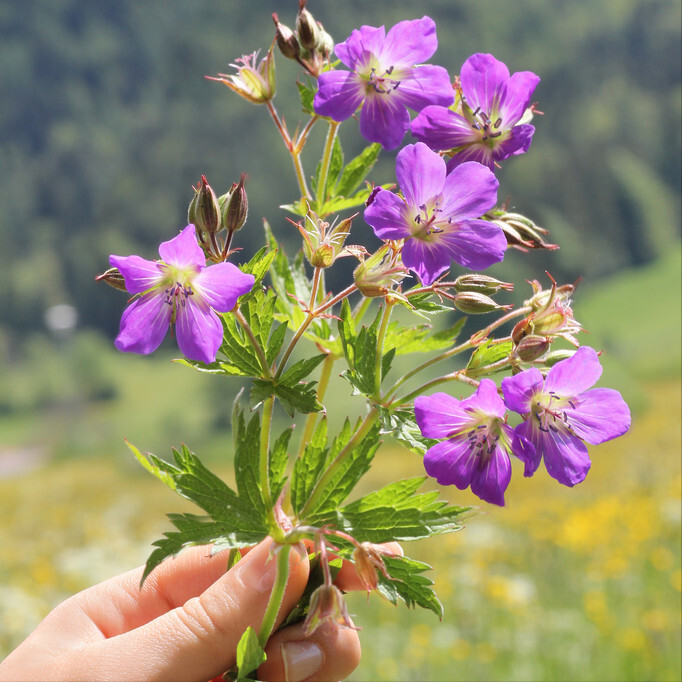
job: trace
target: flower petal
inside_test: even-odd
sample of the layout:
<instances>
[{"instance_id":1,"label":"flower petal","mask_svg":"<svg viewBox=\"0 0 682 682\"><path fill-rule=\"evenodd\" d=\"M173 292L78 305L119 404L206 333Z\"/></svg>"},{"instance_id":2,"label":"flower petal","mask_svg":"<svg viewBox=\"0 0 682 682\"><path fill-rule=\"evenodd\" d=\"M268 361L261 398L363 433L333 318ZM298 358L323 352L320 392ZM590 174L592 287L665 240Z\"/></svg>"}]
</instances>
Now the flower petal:
<instances>
[{"instance_id":1,"label":"flower petal","mask_svg":"<svg viewBox=\"0 0 682 682\"><path fill-rule=\"evenodd\" d=\"M422 19L401 21L393 26L388 32L380 51L377 55L382 65L387 68L393 65L412 66L428 60L435 53L437 46L436 23L429 17L425 15Z\"/></svg>"},{"instance_id":2,"label":"flower petal","mask_svg":"<svg viewBox=\"0 0 682 682\"><path fill-rule=\"evenodd\" d=\"M472 450L467 438L445 440L428 449L424 456L424 464L427 475L435 478L440 485L454 485L462 491L470 485L473 473L478 461Z\"/></svg>"},{"instance_id":3,"label":"flower petal","mask_svg":"<svg viewBox=\"0 0 682 682\"><path fill-rule=\"evenodd\" d=\"M439 237L439 244L446 248L450 258L463 267L478 271L483 270L503 260L507 246L507 242L501 228L487 221L475 220L469 220L459 224L451 231L442 233Z\"/></svg>"},{"instance_id":4,"label":"flower petal","mask_svg":"<svg viewBox=\"0 0 682 682\"><path fill-rule=\"evenodd\" d=\"M415 399L414 410L417 423L423 436L427 438L446 438L459 431L471 420L471 415L465 411L461 401L443 392L438 392L428 396L420 396Z\"/></svg>"},{"instance_id":5,"label":"flower petal","mask_svg":"<svg viewBox=\"0 0 682 682\"><path fill-rule=\"evenodd\" d=\"M196 239L195 232L195 226L190 224L181 231L179 235L168 241L162 242L159 248L159 253L163 262L176 267L181 268L193 267L199 269L205 266L206 259L204 254Z\"/></svg>"},{"instance_id":6,"label":"flower petal","mask_svg":"<svg viewBox=\"0 0 682 682\"><path fill-rule=\"evenodd\" d=\"M223 328L218 315L209 308L207 304L195 297L187 298L185 305L177 308L176 323L176 333L179 349L189 359L209 364L215 361L217 353L223 338Z\"/></svg>"},{"instance_id":7,"label":"flower petal","mask_svg":"<svg viewBox=\"0 0 682 682\"><path fill-rule=\"evenodd\" d=\"M377 237L381 239L398 239L407 238L412 235L405 216L406 208L405 201L390 191L383 190L375 194L374 199L364 212L364 219L373 229Z\"/></svg>"},{"instance_id":8,"label":"flower petal","mask_svg":"<svg viewBox=\"0 0 682 682\"><path fill-rule=\"evenodd\" d=\"M475 393L466 400L466 407L478 410L489 416L504 417L506 410L505 404L499 395L496 384L493 380L483 377Z\"/></svg>"},{"instance_id":9,"label":"flower petal","mask_svg":"<svg viewBox=\"0 0 682 682\"><path fill-rule=\"evenodd\" d=\"M532 72L528 71L518 72L511 75L507 84L505 98L500 104L500 109L499 113L503 119L502 127L510 128L520 120L530 105L534 91L540 80L539 76Z\"/></svg>"},{"instance_id":10,"label":"flower petal","mask_svg":"<svg viewBox=\"0 0 682 682\"><path fill-rule=\"evenodd\" d=\"M542 453L536 445L537 438L535 431L541 434L533 422L527 420L519 424L515 429L516 441L512 443L513 451L516 456L524 463L524 477L531 477L537 470L540 464L542 457Z\"/></svg>"},{"instance_id":11,"label":"flower petal","mask_svg":"<svg viewBox=\"0 0 682 682\"><path fill-rule=\"evenodd\" d=\"M449 175L455 168L464 163L469 162L476 162L487 167L492 171L495 169L495 155L492 149L487 145L478 143L474 143L463 147L451 156L446 165L447 171Z\"/></svg>"},{"instance_id":12,"label":"flower petal","mask_svg":"<svg viewBox=\"0 0 682 682\"><path fill-rule=\"evenodd\" d=\"M192 283L197 295L201 296L213 309L219 312L227 312L233 309L239 297L252 289L255 279L253 275L244 273L232 263L223 262L205 268L194 279Z\"/></svg>"},{"instance_id":13,"label":"flower petal","mask_svg":"<svg viewBox=\"0 0 682 682\"><path fill-rule=\"evenodd\" d=\"M576 435L591 444L595 445L623 435L631 426L631 417L629 408L618 391L607 388L597 388L582 393L578 396L576 409L566 411L569 425Z\"/></svg>"},{"instance_id":14,"label":"flower petal","mask_svg":"<svg viewBox=\"0 0 682 682\"><path fill-rule=\"evenodd\" d=\"M447 150L473 142L477 142L480 138L468 121L458 114L443 106L430 105L422 109L411 123L411 132L414 137L423 142L436 151Z\"/></svg>"},{"instance_id":15,"label":"flower petal","mask_svg":"<svg viewBox=\"0 0 682 682\"><path fill-rule=\"evenodd\" d=\"M565 397L576 396L593 386L602 374L602 368L599 361L598 355L595 350L587 346L581 346L572 356L559 362L550 369L545 380L545 392L552 392Z\"/></svg>"},{"instance_id":16,"label":"flower petal","mask_svg":"<svg viewBox=\"0 0 682 682\"><path fill-rule=\"evenodd\" d=\"M417 274L424 285L428 286L450 268L450 255L447 249L438 243L412 238L407 241L403 247L402 254L403 264Z\"/></svg>"},{"instance_id":17,"label":"flower petal","mask_svg":"<svg viewBox=\"0 0 682 682\"><path fill-rule=\"evenodd\" d=\"M334 46L334 52L344 65L353 70L365 65L370 55L377 55L381 50L385 40L385 26L375 27L365 25L357 29L353 30L350 36L344 41Z\"/></svg>"},{"instance_id":18,"label":"flower petal","mask_svg":"<svg viewBox=\"0 0 682 682\"><path fill-rule=\"evenodd\" d=\"M121 319L119 333L114 343L118 351L142 354L149 354L158 348L165 336L170 322L172 307L166 303L165 298L162 292L152 292L135 299L124 312Z\"/></svg>"},{"instance_id":19,"label":"flower petal","mask_svg":"<svg viewBox=\"0 0 682 682\"><path fill-rule=\"evenodd\" d=\"M531 124L522 124L514 127L508 135L508 137L501 142L492 151L492 156L497 160L504 160L510 156L517 155L527 152L530 146L535 129ZM489 149L484 145L480 146Z\"/></svg>"},{"instance_id":20,"label":"flower petal","mask_svg":"<svg viewBox=\"0 0 682 682\"><path fill-rule=\"evenodd\" d=\"M360 132L368 141L381 143L385 149L394 149L398 147L409 127L410 119L408 111L404 104L389 94L376 92L366 97L360 116Z\"/></svg>"},{"instance_id":21,"label":"flower petal","mask_svg":"<svg viewBox=\"0 0 682 682\"><path fill-rule=\"evenodd\" d=\"M531 410L531 401L534 395L543 390L543 376L537 368L531 368L521 372L516 375L503 378L501 384L505 403L509 409L520 414L528 414Z\"/></svg>"},{"instance_id":22,"label":"flower petal","mask_svg":"<svg viewBox=\"0 0 682 682\"><path fill-rule=\"evenodd\" d=\"M471 479L471 491L481 499L492 504L504 506L504 494L511 480L511 463L508 455L501 447L497 446L493 450L486 464L482 467L475 468Z\"/></svg>"},{"instance_id":23,"label":"flower petal","mask_svg":"<svg viewBox=\"0 0 682 682\"><path fill-rule=\"evenodd\" d=\"M427 203L433 198L441 193L446 179L445 163L440 156L423 143L418 143L405 146L398 154L396 158L396 178L409 207L417 211L420 206Z\"/></svg>"},{"instance_id":24,"label":"flower petal","mask_svg":"<svg viewBox=\"0 0 682 682\"><path fill-rule=\"evenodd\" d=\"M510 76L509 71L505 64L490 54L477 53L473 55L466 60L461 69L460 80L463 94L469 107L473 110L479 108L489 116L497 110L498 104L505 93Z\"/></svg>"},{"instance_id":25,"label":"flower petal","mask_svg":"<svg viewBox=\"0 0 682 682\"><path fill-rule=\"evenodd\" d=\"M318 89L314 98L314 110L319 115L329 117L336 121L342 121L352 116L362 102L365 96L365 90L363 84L356 74L346 71L336 70L322 73L318 80Z\"/></svg>"},{"instance_id":26,"label":"flower petal","mask_svg":"<svg viewBox=\"0 0 682 682\"><path fill-rule=\"evenodd\" d=\"M479 163L471 161L459 165L447 175L443 188L443 202L441 206L444 216L452 217L454 221L478 218L495 206L497 199L497 193L499 182L493 173L486 167Z\"/></svg>"},{"instance_id":27,"label":"flower petal","mask_svg":"<svg viewBox=\"0 0 682 682\"><path fill-rule=\"evenodd\" d=\"M135 255L124 257L111 255L109 261L112 266L118 268L124 278L125 286L128 292L132 294L142 293L154 287L159 284L163 277L163 274L157 262L147 260Z\"/></svg>"},{"instance_id":28,"label":"flower petal","mask_svg":"<svg viewBox=\"0 0 682 682\"><path fill-rule=\"evenodd\" d=\"M586 446L580 439L565 428L560 428L556 431L543 432L537 429L538 438L534 442L537 451L541 453L547 470L550 476L562 484L571 487L583 481L589 471L591 463Z\"/></svg>"},{"instance_id":29,"label":"flower petal","mask_svg":"<svg viewBox=\"0 0 682 682\"><path fill-rule=\"evenodd\" d=\"M454 103L454 93L448 73L443 67L432 65L425 65L412 68L401 78L399 87L393 91L392 96L397 96L404 105L416 111L420 111L430 105L439 105L443 107L448 107Z\"/></svg>"}]
</instances>

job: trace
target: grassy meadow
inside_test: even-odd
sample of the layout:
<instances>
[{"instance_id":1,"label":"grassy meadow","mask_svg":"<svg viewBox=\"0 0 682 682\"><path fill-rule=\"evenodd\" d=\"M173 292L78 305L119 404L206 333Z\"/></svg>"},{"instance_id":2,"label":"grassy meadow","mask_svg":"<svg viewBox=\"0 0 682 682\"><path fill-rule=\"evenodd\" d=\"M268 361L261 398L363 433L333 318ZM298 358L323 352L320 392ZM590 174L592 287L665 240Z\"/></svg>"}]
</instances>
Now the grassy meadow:
<instances>
[{"instance_id":1,"label":"grassy meadow","mask_svg":"<svg viewBox=\"0 0 682 682\"><path fill-rule=\"evenodd\" d=\"M351 680L679 680L682 674L680 655L681 613L680 312L680 251L675 249L664 261L579 291L574 312L591 334L582 341L604 350L604 385L620 389L633 408L633 426L628 436L592 449L593 467L585 482L572 490L557 485L542 468L533 478L524 480L520 463L516 461L506 509L484 505L463 531L405 547L406 553L432 564L436 589L445 606L445 619L387 604L375 596L351 595L350 608L362 630L363 662ZM42 372L36 389L35 367L4 368L3 383L17 402L0 413L0 505L4 522L0 530L0 658L19 643L56 603L80 589L145 561L151 542L166 528L164 512L190 510L189 506L136 466L122 442L123 437L162 456L183 440L227 476L230 437L224 419L237 388L210 385L208 394L203 377L157 358L138 358L113 354L104 340L93 338L43 347L36 341L35 358ZM418 458L388 442L378 454L367 484L382 484L397 472L407 477L421 472ZM461 504L481 504L467 490L443 489L444 497ZM77 372L94 383L86 391ZM84 356L93 365L87 372L82 368ZM97 393L110 399L87 399Z\"/></svg>"}]
</instances>

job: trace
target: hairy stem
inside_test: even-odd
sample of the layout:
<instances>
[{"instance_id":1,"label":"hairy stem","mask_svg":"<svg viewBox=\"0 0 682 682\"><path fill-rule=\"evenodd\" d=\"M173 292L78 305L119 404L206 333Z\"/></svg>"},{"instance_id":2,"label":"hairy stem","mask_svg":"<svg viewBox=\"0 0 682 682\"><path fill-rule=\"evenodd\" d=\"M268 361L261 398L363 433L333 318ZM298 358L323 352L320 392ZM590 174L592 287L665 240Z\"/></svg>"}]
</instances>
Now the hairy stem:
<instances>
[{"instance_id":1,"label":"hairy stem","mask_svg":"<svg viewBox=\"0 0 682 682\"><path fill-rule=\"evenodd\" d=\"M373 399L376 403L381 401L382 362L383 358L383 344L391 313L394 304L386 298L385 307L382 317L377 337L377 343L375 359L375 389Z\"/></svg>"},{"instance_id":2,"label":"hairy stem","mask_svg":"<svg viewBox=\"0 0 682 682\"><path fill-rule=\"evenodd\" d=\"M337 131L340 123L332 120L329 120L329 128L322 157L318 179L317 188L317 200L318 216L326 199L326 188L334 142L336 138Z\"/></svg>"},{"instance_id":3,"label":"hairy stem","mask_svg":"<svg viewBox=\"0 0 682 682\"><path fill-rule=\"evenodd\" d=\"M336 359L333 354L329 353L323 362L320 378L318 384L317 398L321 403L327 388L331 374L332 367ZM310 440L316 424L318 414L314 412L310 412L307 416L299 447L298 458L302 456L305 446Z\"/></svg>"},{"instance_id":4,"label":"hairy stem","mask_svg":"<svg viewBox=\"0 0 682 682\"><path fill-rule=\"evenodd\" d=\"M477 388L480 382L467 376L461 371L457 371L429 381L400 399L393 402L385 406L389 409L394 409L403 405L411 403L417 397L427 391L441 384L451 381L458 381L470 385Z\"/></svg>"},{"instance_id":5,"label":"hairy stem","mask_svg":"<svg viewBox=\"0 0 682 682\"><path fill-rule=\"evenodd\" d=\"M274 396L271 396L263 401L263 414L260 437L259 469L260 477L261 496L268 515L269 526L274 529L277 525L274 514L273 505L270 489L269 464L269 455L270 433L274 403Z\"/></svg>"},{"instance_id":6,"label":"hairy stem","mask_svg":"<svg viewBox=\"0 0 682 682\"><path fill-rule=\"evenodd\" d=\"M275 582L258 635L260 645L264 648L274 629L276 619L280 609L288 580L289 572L289 556L292 545L285 544L278 547L276 555L277 569Z\"/></svg>"}]
</instances>

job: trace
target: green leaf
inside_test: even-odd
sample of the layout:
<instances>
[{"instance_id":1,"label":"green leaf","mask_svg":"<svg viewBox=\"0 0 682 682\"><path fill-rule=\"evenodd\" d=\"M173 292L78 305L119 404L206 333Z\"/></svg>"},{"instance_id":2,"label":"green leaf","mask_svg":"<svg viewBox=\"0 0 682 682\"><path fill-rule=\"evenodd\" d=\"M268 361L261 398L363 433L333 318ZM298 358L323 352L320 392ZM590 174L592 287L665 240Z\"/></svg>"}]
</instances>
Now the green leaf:
<instances>
[{"instance_id":1,"label":"green leaf","mask_svg":"<svg viewBox=\"0 0 682 682\"><path fill-rule=\"evenodd\" d=\"M304 83L297 81L297 86L300 100L303 111L308 114L313 115L315 114L313 105L315 90L306 83Z\"/></svg>"},{"instance_id":2,"label":"green leaf","mask_svg":"<svg viewBox=\"0 0 682 682\"><path fill-rule=\"evenodd\" d=\"M491 374L508 369L507 367L502 367L491 370L488 369L489 366L505 358L509 357L513 350L513 342L509 340L497 343L492 340L488 340L476 349L472 355L467 366L466 371L468 376L473 378Z\"/></svg>"},{"instance_id":3,"label":"green leaf","mask_svg":"<svg viewBox=\"0 0 682 682\"><path fill-rule=\"evenodd\" d=\"M302 455L295 461L291 477L291 503L295 513L299 513L307 501L324 467L327 456L327 420L324 416L317 426L310 441L306 445ZM350 425L346 420L346 430L350 433Z\"/></svg>"},{"instance_id":4,"label":"green leaf","mask_svg":"<svg viewBox=\"0 0 682 682\"><path fill-rule=\"evenodd\" d=\"M374 393L376 386L375 380L376 368L375 362L376 358L378 338L378 329L384 309L380 306L376 316L370 327L362 326L355 339L351 337L342 313L342 319L338 329L345 345L344 351L352 346L352 361L349 357L350 353L345 353L350 368L340 374L347 379L358 392L368 396Z\"/></svg>"},{"instance_id":5,"label":"green leaf","mask_svg":"<svg viewBox=\"0 0 682 682\"><path fill-rule=\"evenodd\" d=\"M428 565L407 557L384 557L384 563L390 578L389 580L379 572L379 591L394 604L400 599L405 602L408 608L418 606L433 612L441 619L443 615L443 607L432 588L433 581L421 574L425 571L432 568Z\"/></svg>"},{"instance_id":6,"label":"green leaf","mask_svg":"<svg viewBox=\"0 0 682 682\"><path fill-rule=\"evenodd\" d=\"M248 299L254 291L261 287L262 281L267 273L276 255L273 251L268 252L267 247L262 247L251 259L248 263L241 265L240 268L243 272L254 275L255 281L251 293L244 294L240 299L240 303Z\"/></svg>"},{"instance_id":7,"label":"green leaf","mask_svg":"<svg viewBox=\"0 0 682 682\"><path fill-rule=\"evenodd\" d=\"M308 521L313 525L320 525L322 517L328 517L330 513L335 512L352 491L362 476L368 471L375 453L380 444L379 433L379 425L377 421L359 443L346 452L323 491L317 498L315 503L308 511ZM337 455L349 444L348 429L344 430L334 442L330 451L328 463L334 462Z\"/></svg>"},{"instance_id":8,"label":"green leaf","mask_svg":"<svg viewBox=\"0 0 682 682\"><path fill-rule=\"evenodd\" d=\"M444 304L438 301L431 292L427 292L418 294L410 295L407 291L407 298L414 311L419 311L433 314L452 311L452 307Z\"/></svg>"},{"instance_id":9,"label":"green leaf","mask_svg":"<svg viewBox=\"0 0 682 682\"><path fill-rule=\"evenodd\" d=\"M325 408L317 401L316 381L291 385L287 385L283 383L274 384L272 380L253 379L250 395L250 405L253 410L266 399L274 395L288 414L293 417L296 411L305 414L313 412L319 412Z\"/></svg>"},{"instance_id":10,"label":"green leaf","mask_svg":"<svg viewBox=\"0 0 682 682\"><path fill-rule=\"evenodd\" d=\"M391 410L380 408L380 412L382 423L382 434L389 434L395 439L417 454L423 455L428 448L436 444L436 440L423 437L415 419L413 410L408 408L402 408Z\"/></svg>"},{"instance_id":11,"label":"green leaf","mask_svg":"<svg viewBox=\"0 0 682 682\"><path fill-rule=\"evenodd\" d=\"M288 385L293 385L299 382L303 379L309 376L312 371L325 359L326 355L324 354L320 354L299 361L287 369L282 375L280 379L281 382Z\"/></svg>"},{"instance_id":12,"label":"green leaf","mask_svg":"<svg viewBox=\"0 0 682 682\"><path fill-rule=\"evenodd\" d=\"M433 334L431 325L426 324L415 326L404 326L397 322L392 322L387 330L384 346L389 347L395 346L397 354L404 354L416 352L427 352L441 350L453 346L455 341L465 324L466 318L460 318L453 326Z\"/></svg>"},{"instance_id":13,"label":"green leaf","mask_svg":"<svg viewBox=\"0 0 682 682\"><path fill-rule=\"evenodd\" d=\"M234 444L235 448L234 465L237 488L240 499L253 507L254 514L258 515L263 526L266 526L266 513L262 494L258 458L261 430L259 413L254 414L247 426L244 413L240 405L238 397L234 404L232 422Z\"/></svg>"},{"instance_id":14,"label":"green leaf","mask_svg":"<svg viewBox=\"0 0 682 682\"><path fill-rule=\"evenodd\" d=\"M271 489L271 495L273 500L278 499L280 494L283 489L287 479L286 475L286 471L288 463L288 446L293 432L294 426L292 425L283 431L275 441L270 451L269 458L269 474Z\"/></svg>"},{"instance_id":15,"label":"green leaf","mask_svg":"<svg viewBox=\"0 0 682 682\"><path fill-rule=\"evenodd\" d=\"M253 628L250 625L241 637L237 646L236 657L236 661L240 677L245 677L258 668L267 658L264 650L259 643L258 636Z\"/></svg>"},{"instance_id":16,"label":"green leaf","mask_svg":"<svg viewBox=\"0 0 682 682\"><path fill-rule=\"evenodd\" d=\"M332 193L335 184L343 165L344 157L339 137L337 134L334 139L329 165L325 188L318 187L320 175L322 170L321 161L317 165L315 176L316 181L313 185L313 191L317 193L318 199L318 203L323 205Z\"/></svg>"},{"instance_id":17,"label":"green leaf","mask_svg":"<svg viewBox=\"0 0 682 682\"><path fill-rule=\"evenodd\" d=\"M339 178L334 191L334 196L345 197L349 197L360 185L374 165L380 153L382 148L379 143L373 143L365 148L361 153L350 161L343 170Z\"/></svg>"},{"instance_id":18,"label":"green leaf","mask_svg":"<svg viewBox=\"0 0 682 682\"><path fill-rule=\"evenodd\" d=\"M173 490L177 489L171 471L178 469L149 453L148 452L146 457L141 453L138 448L126 440L126 444L138 461L146 470L156 477Z\"/></svg>"},{"instance_id":19,"label":"green leaf","mask_svg":"<svg viewBox=\"0 0 682 682\"><path fill-rule=\"evenodd\" d=\"M337 327L344 355L350 367L354 364L355 353L356 331L351 309L347 298L343 300Z\"/></svg>"},{"instance_id":20,"label":"green leaf","mask_svg":"<svg viewBox=\"0 0 682 682\"><path fill-rule=\"evenodd\" d=\"M374 187L365 187L349 197L336 197L324 203L318 214L322 217L335 213L339 213L345 210L359 206L364 205Z\"/></svg>"}]
</instances>

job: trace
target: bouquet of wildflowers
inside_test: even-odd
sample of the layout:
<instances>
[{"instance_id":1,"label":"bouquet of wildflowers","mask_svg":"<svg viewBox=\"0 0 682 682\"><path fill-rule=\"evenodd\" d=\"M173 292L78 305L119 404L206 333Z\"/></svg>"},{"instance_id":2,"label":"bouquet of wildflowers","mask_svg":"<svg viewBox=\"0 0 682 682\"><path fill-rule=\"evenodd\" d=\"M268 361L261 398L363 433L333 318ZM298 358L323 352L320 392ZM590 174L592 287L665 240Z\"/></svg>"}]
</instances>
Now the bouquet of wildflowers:
<instances>
[{"instance_id":1,"label":"bouquet of wildflowers","mask_svg":"<svg viewBox=\"0 0 682 682\"><path fill-rule=\"evenodd\" d=\"M100 278L132 295L114 345L123 352L152 353L172 328L186 367L214 376L250 378L249 394L237 398L233 410L235 488L206 469L199 456L183 445L170 462L128 445L141 464L169 487L197 504L202 514L170 514L174 528L158 541L146 565L145 578L159 563L193 545L210 544L214 553L225 550L228 567L238 559L240 550L272 537L278 576L260 632L244 632L234 675L247 679L261 663L280 608L291 546L306 541L314 571L304 597L284 624L304 620L308 634L328 620L353 627L334 577L341 561L351 561L368 592L375 591L391 601L443 612L423 562L387 551L385 543L409 541L458 530L469 509L439 501L437 492L421 491L428 479L471 491L487 503L503 506L514 457L523 463L525 477L534 475L543 460L549 475L567 487L582 482L591 466L586 446L621 436L630 426L629 410L617 390L593 387L601 375L599 352L577 341L581 328L570 307L575 285L532 281L528 299L518 308L495 300L513 287L481 272L504 258L507 249L554 249L542 228L499 203L495 168L530 150L538 76L530 72L512 73L491 54L470 55L457 74L427 62L437 49L436 25L430 17L403 21L390 28L362 26L337 45L301 1L294 31L275 19L276 38L260 60L258 52L235 61L236 72L212 78L269 113L290 156L299 191L277 227L265 226L265 247L236 263L238 232L248 218L244 176L220 196L202 176L189 207L189 225L159 246L159 259L111 255L110 268ZM416 477L395 481L361 496L352 493L388 437L414 451ZM305 120L291 133L275 107L275 51L302 67L297 87ZM362 402L361 417L332 432L324 405L332 372L347 380L347 398ZM321 158L312 175L304 169L301 156L314 126L327 130ZM345 120L369 142L357 157L345 159L337 131ZM370 174L381 150L395 150L395 177L377 183ZM355 262L352 279L332 290L325 275L343 257ZM291 259L278 241L292 223L301 234L303 248ZM390 371L397 356L410 353L416 358L400 377ZM486 322L461 339L466 318L481 315ZM374 234L374 249L352 244L354 233ZM274 429L274 411L286 413L289 423L281 433ZM436 316L455 319L453 326L435 328L428 322Z\"/></svg>"}]
</instances>

